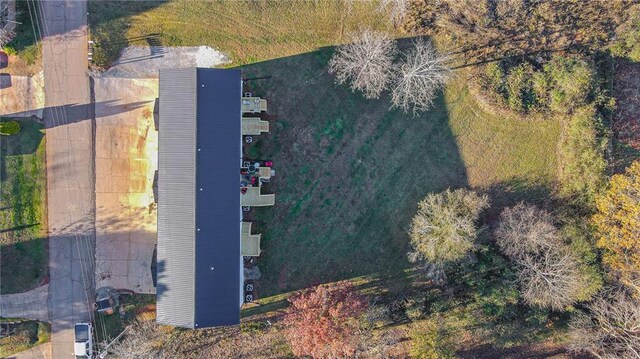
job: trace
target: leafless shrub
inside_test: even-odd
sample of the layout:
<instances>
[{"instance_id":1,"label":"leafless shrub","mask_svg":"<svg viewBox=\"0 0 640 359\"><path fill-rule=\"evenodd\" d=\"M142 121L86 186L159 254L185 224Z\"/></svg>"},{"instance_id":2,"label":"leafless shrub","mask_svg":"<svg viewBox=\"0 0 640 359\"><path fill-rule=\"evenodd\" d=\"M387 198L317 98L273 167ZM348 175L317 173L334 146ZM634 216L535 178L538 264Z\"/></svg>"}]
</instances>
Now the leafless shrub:
<instances>
[{"instance_id":1,"label":"leafless shrub","mask_svg":"<svg viewBox=\"0 0 640 359\"><path fill-rule=\"evenodd\" d=\"M362 91L365 97L371 99L378 98L383 91L390 85L393 73L393 60L397 50L395 41L383 33L366 30L359 33L352 34L350 43L337 48L329 63L329 72L335 75L335 79L338 84L348 83L352 91Z\"/></svg>"},{"instance_id":2,"label":"leafless shrub","mask_svg":"<svg viewBox=\"0 0 640 359\"><path fill-rule=\"evenodd\" d=\"M518 267L517 281L520 287L522 296L527 303L557 310L561 310L583 298L586 289L589 285L588 280L581 269L579 261L562 240L550 214L535 207L521 203L513 207L505 209L501 215L499 224L495 234L497 243L500 248Z\"/></svg>"},{"instance_id":3,"label":"leafless shrub","mask_svg":"<svg viewBox=\"0 0 640 359\"><path fill-rule=\"evenodd\" d=\"M10 42L11 42L15 35L15 32L10 30L0 29L0 49L4 47Z\"/></svg>"},{"instance_id":4,"label":"leafless shrub","mask_svg":"<svg viewBox=\"0 0 640 359\"><path fill-rule=\"evenodd\" d=\"M451 73L451 69L446 64L449 59L447 55L438 54L436 50L430 42L419 39L405 56L399 68L399 74L393 86L391 103L393 108L398 108L407 113L411 111L415 114L421 111L429 109L432 105L438 91L443 88Z\"/></svg>"},{"instance_id":5,"label":"leafless shrub","mask_svg":"<svg viewBox=\"0 0 640 359\"><path fill-rule=\"evenodd\" d=\"M379 10L382 12L387 12L390 20L394 26L398 26L403 23L406 17L409 10L409 0L380 0Z\"/></svg>"},{"instance_id":6,"label":"leafless shrub","mask_svg":"<svg viewBox=\"0 0 640 359\"><path fill-rule=\"evenodd\" d=\"M150 358L163 358L162 350L167 338L167 334L160 325L153 320L138 320L129 326L126 333L120 341L112 345L108 350L115 358L127 359Z\"/></svg>"},{"instance_id":7,"label":"leafless shrub","mask_svg":"<svg viewBox=\"0 0 640 359\"><path fill-rule=\"evenodd\" d=\"M581 313L574 317L570 325L571 333L571 340L570 349L574 351L586 351L599 358L606 359L640 358L640 302L623 290L619 290L612 293L601 295L588 305L589 314Z\"/></svg>"}]
</instances>

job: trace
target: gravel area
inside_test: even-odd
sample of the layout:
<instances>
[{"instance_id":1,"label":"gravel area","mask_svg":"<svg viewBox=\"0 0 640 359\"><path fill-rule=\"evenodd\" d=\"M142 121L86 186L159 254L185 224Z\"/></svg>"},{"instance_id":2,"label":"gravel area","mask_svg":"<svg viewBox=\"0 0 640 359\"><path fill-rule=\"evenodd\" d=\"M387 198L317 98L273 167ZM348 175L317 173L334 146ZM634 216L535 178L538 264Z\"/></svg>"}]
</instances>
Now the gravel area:
<instances>
[{"instance_id":1,"label":"gravel area","mask_svg":"<svg viewBox=\"0 0 640 359\"><path fill-rule=\"evenodd\" d=\"M158 78L158 69L167 68L203 67L208 68L226 64L231 62L227 55L208 46L190 47L150 47L130 46L123 50L120 57L111 68L103 72L101 76L112 77L147 78Z\"/></svg>"}]
</instances>

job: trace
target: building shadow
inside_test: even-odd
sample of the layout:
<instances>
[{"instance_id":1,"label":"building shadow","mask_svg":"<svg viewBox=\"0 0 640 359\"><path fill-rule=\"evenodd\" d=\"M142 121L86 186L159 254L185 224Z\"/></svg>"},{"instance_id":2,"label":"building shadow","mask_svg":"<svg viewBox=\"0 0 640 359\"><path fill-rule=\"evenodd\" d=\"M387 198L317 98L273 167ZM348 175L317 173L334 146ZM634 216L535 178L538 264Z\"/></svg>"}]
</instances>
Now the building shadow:
<instances>
[{"instance_id":1,"label":"building shadow","mask_svg":"<svg viewBox=\"0 0 640 359\"><path fill-rule=\"evenodd\" d=\"M59 106L51 106L38 109L43 111L43 117L45 118L44 127L47 129L66 125L80 122L92 119L94 111L92 107L101 107L100 113L107 115L115 115L128 112L148 105L150 101L140 101L128 103L122 103L118 100L111 100L98 102L94 104L71 104ZM2 116L10 118L14 116L18 116L22 113L10 113Z\"/></svg>"},{"instance_id":2,"label":"building shadow","mask_svg":"<svg viewBox=\"0 0 640 359\"><path fill-rule=\"evenodd\" d=\"M12 86L12 79L11 75L6 73L2 73L1 75L0 73L0 89L4 89L9 88Z\"/></svg>"}]
</instances>

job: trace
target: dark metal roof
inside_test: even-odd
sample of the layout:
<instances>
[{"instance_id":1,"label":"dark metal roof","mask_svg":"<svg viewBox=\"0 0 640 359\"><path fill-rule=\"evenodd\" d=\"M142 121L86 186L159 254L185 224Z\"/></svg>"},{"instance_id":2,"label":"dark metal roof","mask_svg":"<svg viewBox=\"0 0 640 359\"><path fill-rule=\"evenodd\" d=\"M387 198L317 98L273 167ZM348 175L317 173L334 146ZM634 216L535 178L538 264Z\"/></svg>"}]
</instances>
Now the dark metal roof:
<instances>
[{"instance_id":1,"label":"dark metal roof","mask_svg":"<svg viewBox=\"0 0 640 359\"><path fill-rule=\"evenodd\" d=\"M238 176L241 157L241 79L239 70L203 69L173 69L160 71L159 193L158 212L158 254L157 319L160 323L193 328L238 324L240 307L240 226L241 218ZM184 98L187 92L191 98Z\"/></svg>"}]
</instances>

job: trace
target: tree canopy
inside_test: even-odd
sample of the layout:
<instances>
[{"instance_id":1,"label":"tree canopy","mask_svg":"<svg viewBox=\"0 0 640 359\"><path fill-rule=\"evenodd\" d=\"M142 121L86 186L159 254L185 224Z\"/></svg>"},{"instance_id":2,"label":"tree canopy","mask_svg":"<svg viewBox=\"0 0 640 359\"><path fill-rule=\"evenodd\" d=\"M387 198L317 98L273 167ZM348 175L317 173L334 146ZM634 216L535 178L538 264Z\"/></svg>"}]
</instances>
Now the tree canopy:
<instances>
[{"instance_id":1,"label":"tree canopy","mask_svg":"<svg viewBox=\"0 0 640 359\"><path fill-rule=\"evenodd\" d=\"M598 237L596 245L603 250L603 261L620 279L626 285L640 291L640 160L636 160L623 174L614 175L611 179L608 190L596 198L597 213L592 218Z\"/></svg>"}]
</instances>

